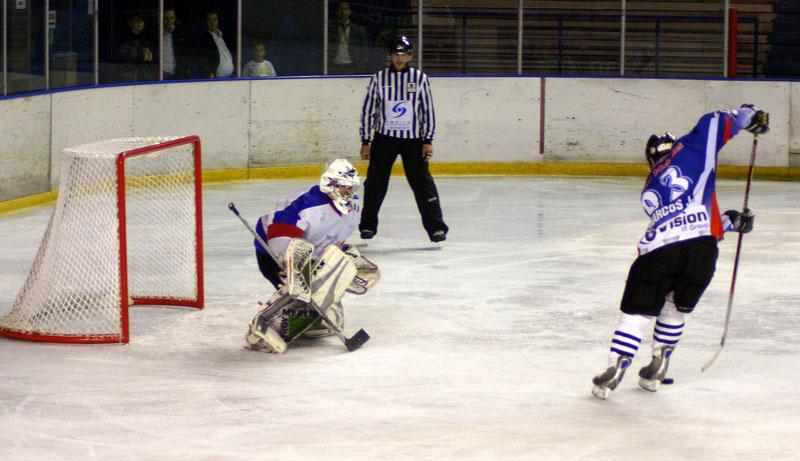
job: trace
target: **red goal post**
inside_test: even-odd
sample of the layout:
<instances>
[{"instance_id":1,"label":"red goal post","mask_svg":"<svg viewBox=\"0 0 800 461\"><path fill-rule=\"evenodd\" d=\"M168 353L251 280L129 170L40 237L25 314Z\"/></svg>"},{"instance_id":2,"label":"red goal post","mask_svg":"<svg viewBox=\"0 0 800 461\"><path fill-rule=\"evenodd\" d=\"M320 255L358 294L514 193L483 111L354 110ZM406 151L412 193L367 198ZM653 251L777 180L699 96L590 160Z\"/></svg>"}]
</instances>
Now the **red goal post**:
<instances>
[{"instance_id":1,"label":"red goal post","mask_svg":"<svg viewBox=\"0 0 800 461\"><path fill-rule=\"evenodd\" d=\"M127 343L129 339L129 304L169 305L202 308L204 304L203 269L201 146L198 136L183 137L135 138L112 139L65 149L61 157L61 181L58 200L30 272L9 314L0 318L0 335L21 340L68 343Z\"/></svg>"}]
</instances>

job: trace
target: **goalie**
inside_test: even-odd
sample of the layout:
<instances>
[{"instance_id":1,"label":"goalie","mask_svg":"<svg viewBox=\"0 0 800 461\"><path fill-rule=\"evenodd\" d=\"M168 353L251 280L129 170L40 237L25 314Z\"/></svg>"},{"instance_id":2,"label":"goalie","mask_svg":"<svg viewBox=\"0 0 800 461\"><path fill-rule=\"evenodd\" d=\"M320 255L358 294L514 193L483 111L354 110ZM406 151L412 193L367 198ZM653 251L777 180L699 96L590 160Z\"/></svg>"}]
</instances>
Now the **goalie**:
<instances>
[{"instance_id":1,"label":"goalie","mask_svg":"<svg viewBox=\"0 0 800 461\"><path fill-rule=\"evenodd\" d=\"M253 350L282 353L290 342L300 336L316 338L334 333L310 303L314 303L340 330L344 325L344 315L341 298L346 291L362 295L379 281L380 274L376 265L362 256L356 248L344 242L358 226L361 212L355 193L360 184L359 172L345 159L335 159L327 165L318 185L295 193L279 202L273 212L259 218L256 227L256 256L260 272L277 290L253 319L246 335L247 346ZM264 241L270 249L263 248Z\"/></svg>"}]
</instances>

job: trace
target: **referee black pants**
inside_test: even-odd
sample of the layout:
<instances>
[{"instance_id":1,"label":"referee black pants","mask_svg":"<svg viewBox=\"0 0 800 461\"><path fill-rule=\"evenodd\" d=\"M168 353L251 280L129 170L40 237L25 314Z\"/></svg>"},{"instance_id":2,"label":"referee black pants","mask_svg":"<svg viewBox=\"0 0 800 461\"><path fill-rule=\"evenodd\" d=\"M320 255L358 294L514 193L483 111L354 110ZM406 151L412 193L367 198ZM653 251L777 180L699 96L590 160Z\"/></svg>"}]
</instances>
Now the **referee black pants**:
<instances>
[{"instance_id":1,"label":"referee black pants","mask_svg":"<svg viewBox=\"0 0 800 461\"><path fill-rule=\"evenodd\" d=\"M422 139L403 139L390 137L376 133L370 149L370 158L364 190L364 205L359 229L377 232L379 211L387 191L393 165L398 155L401 156L406 177L414 195L424 228L429 237L437 231L441 230L447 233L449 229L444 222L437 189L428 167L428 161L422 157Z\"/></svg>"}]
</instances>

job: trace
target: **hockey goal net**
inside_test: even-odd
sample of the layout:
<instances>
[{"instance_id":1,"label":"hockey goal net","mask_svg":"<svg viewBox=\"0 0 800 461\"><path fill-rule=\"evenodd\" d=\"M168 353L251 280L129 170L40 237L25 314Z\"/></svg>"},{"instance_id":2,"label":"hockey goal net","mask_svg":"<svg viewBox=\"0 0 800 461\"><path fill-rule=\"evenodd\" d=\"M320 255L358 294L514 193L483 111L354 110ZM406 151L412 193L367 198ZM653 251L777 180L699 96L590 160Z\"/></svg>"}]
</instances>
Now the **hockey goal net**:
<instances>
[{"instance_id":1,"label":"hockey goal net","mask_svg":"<svg viewBox=\"0 0 800 461\"><path fill-rule=\"evenodd\" d=\"M57 202L30 272L9 314L0 319L0 335L34 341L77 343L127 343L129 339L129 304L141 304L203 307L203 273L200 139L194 136L179 138L131 138L108 140L65 149L61 157L61 181Z\"/></svg>"}]
</instances>

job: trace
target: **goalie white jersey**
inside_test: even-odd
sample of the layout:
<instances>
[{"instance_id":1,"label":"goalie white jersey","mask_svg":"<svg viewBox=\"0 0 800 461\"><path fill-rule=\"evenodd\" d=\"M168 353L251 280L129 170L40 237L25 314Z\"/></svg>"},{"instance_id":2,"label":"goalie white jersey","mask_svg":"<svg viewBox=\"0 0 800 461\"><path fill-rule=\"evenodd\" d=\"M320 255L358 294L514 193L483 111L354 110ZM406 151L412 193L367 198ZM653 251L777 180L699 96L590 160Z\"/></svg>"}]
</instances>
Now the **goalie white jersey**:
<instances>
[{"instance_id":1,"label":"goalie white jersey","mask_svg":"<svg viewBox=\"0 0 800 461\"><path fill-rule=\"evenodd\" d=\"M354 197L351 211L344 215L336 208L328 195L321 191L319 186L314 186L309 189L298 191L285 199L279 201L274 212L260 217L256 226L256 232L263 238L278 257L282 257L291 238L302 238L315 246L314 256L315 260L331 244L341 247L357 227L360 220L361 210L358 197ZM254 242L257 252L265 253L257 241Z\"/></svg>"}]
</instances>

